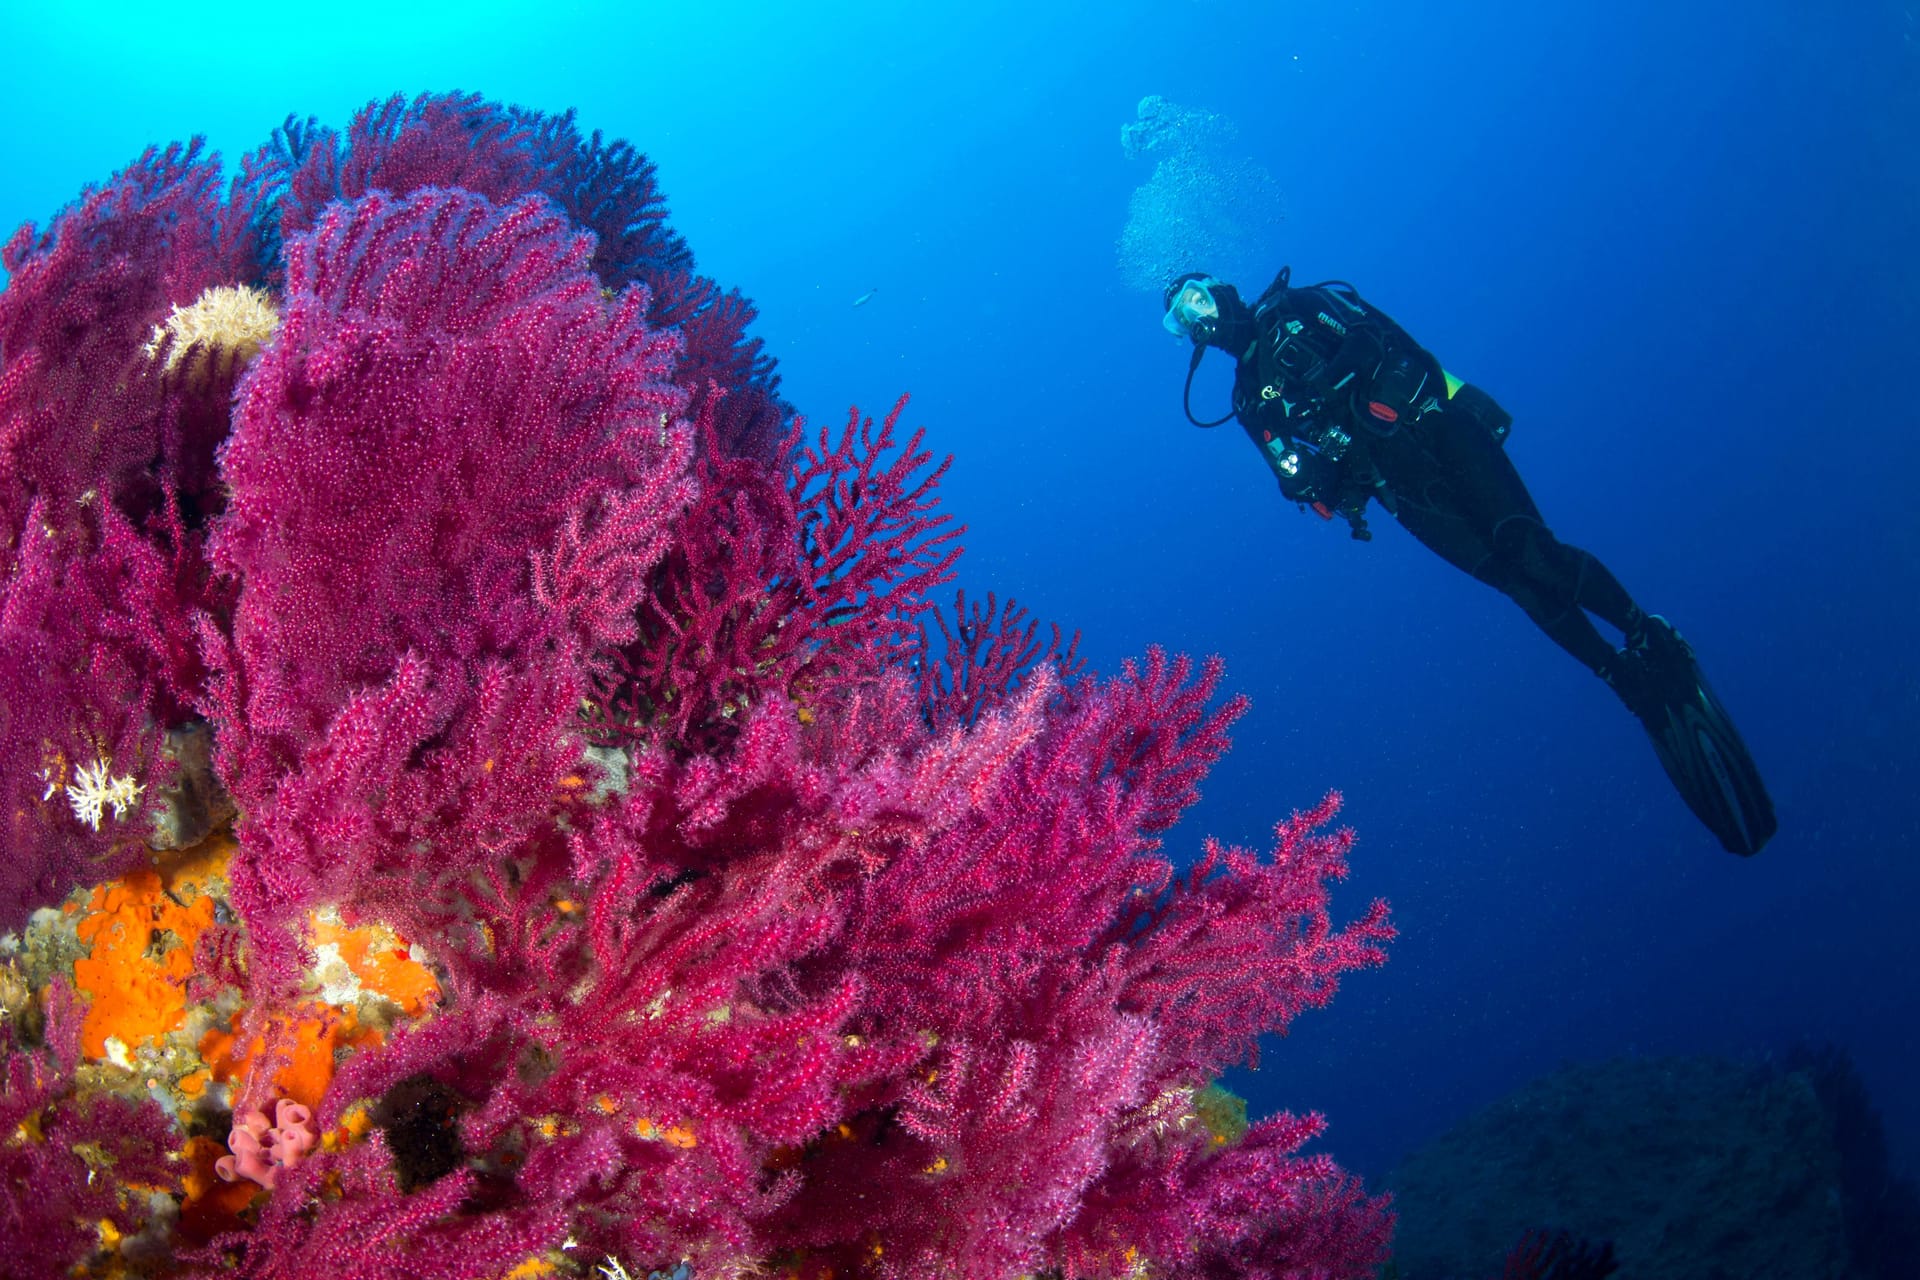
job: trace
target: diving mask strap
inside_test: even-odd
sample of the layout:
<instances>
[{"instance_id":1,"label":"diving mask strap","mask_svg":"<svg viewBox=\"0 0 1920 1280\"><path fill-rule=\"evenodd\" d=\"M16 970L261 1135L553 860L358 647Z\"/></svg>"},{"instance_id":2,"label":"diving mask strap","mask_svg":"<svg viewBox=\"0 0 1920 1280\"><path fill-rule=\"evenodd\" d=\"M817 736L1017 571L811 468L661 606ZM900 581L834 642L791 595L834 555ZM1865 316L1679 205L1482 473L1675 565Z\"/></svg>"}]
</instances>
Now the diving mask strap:
<instances>
[{"instance_id":1,"label":"diving mask strap","mask_svg":"<svg viewBox=\"0 0 1920 1280\"><path fill-rule=\"evenodd\" d=\"M1231 420L1235 415L1231 408L1227 415L1212 421L1200 421L1194 414L1191 407L1191 389L1194 378L1208 348L1205 342L1195 342L1186 377L1183 393L1183 408L1187 418L1192 425L1203 428L1214 428Z\"/></svg>"}]
</instances>

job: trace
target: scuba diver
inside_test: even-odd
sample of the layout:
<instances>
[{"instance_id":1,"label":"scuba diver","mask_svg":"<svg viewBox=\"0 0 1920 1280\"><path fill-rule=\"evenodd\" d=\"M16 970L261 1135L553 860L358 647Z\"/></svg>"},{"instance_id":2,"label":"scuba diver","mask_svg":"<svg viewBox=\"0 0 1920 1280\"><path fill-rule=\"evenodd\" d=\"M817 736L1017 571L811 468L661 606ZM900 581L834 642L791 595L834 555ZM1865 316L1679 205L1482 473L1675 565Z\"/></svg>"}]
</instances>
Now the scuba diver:
<instances>
[{"instance_id":1,"label":"scuba diver","mask_svg":"<svg viewBox=\"0 0 1920 1280\"><path fill-rule=\"evenodd\" d=\"M1366 507L1376 501L1429 550L1512 599L1553 641L1602 678L1647 730L1664 769L1691 810L1734 854L1755 854L1777 830L1772 804L1748 750L1698 668L1692 650L1665 618L1642 611L1610 571L1588 552L1560 542L1548 528L1503 446L1513 420L1487 393L1456 378L1394 322L1341 280L1295 288L1285 268L1251 306L1228 284L1196 271L1181 276L1166 290L1164 328L1194 344L1182 402L1190 422L1206 428L1237 418L1277 478L1284 497L1328 520L1340 517L1357 540L1369 540ZM1194 376L1208 348L1218 348L1237 360L1231 412L1210 422L1195 418L1190 401ZM1620 648L1603 638L1589 614L1622 633Z\"/></svg>"}]
</instances>

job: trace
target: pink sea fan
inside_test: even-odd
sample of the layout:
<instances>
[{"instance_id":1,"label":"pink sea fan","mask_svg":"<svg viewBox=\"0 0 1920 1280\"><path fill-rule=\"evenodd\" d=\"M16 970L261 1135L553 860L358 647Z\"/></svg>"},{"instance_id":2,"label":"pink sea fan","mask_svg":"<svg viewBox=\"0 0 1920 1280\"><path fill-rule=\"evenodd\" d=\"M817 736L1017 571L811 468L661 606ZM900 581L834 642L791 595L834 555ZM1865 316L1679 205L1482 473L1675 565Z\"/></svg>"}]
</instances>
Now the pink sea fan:
<instances>
[{"instance_id":1,"label":"pink sea fan","mask_svg":"<svg viewBox=\"0 0 1920 1280\"><path fill-rule=\"evenodd\" d=\"M784 470L710 446L697 449L698 497L641 605L638 637L623 649L599 683L606 733L619 740L643 739L697 752L717 747L737 733L741 712L770 696L796 701L810 718L909 658L918 650L917 617L927 609L930 590L951 579L963 531L937 504L938 481L949 463L934 463L920 430L902 444L896 436L904 398L879 422L854 410L839 431L796 424L780 454L790 459ZM698 425L708 441L715 407L710 401Z\"/></svg>"},{"instance_id":2,"label":"pink sea fan","mask_svg":"<svg viewBox=\"0 0 1920 1280\"><path fill-rule=\"evenodd\" d=\"M869 991L852 1025L876 1044L919 1037L927 1051L912 1076L872 1099L898 1128L886 1144L825 1144L788 1220L800 1240L821 1248L862 1230L840 1206L858 1205L864 1227L888 1243L880 1275L934 1277L963 1260L1002 1275L1077 1259L1089 1274L1119 1274L1126 1251L1169 1263L1198 1258L1195 1214L1212 1212L1214 1244L1249 1258L1321 1258L1329 1275L1364 1275L1384 1245L1384 1207L1344 1192L1332 1162L1291 1157L1319 1124L1295 1128L1280 1146L1271 1127L1232 1157L1212 1149L1182 1100L1248 1051L1257 1033L1283 1029L1301 1009L1321 1002L1342 973L1380 960L1389 931L1381 907L1342 931L1330 923L1323 882L1341 871L1349 837L1315 832L1334 812L1331 802L1282 829L1282 848L1271 864L1244 854L1175 879L1156 839L1190 803L1240 704L1207 707L1219 672L1155 654L1107 683L1085 681L1056 695L1044 677L1021 690L1028 736L1002 768L934 788L950 809L926 844L903 842L876 877L856 883L844 940L807 966L846 957ZM1267 1216L1212 1211L1229 1171L1245 1167L1275 1197ZM1204 916L1218 933L1203 939L1188 923Z\"/></svg>"},{"instance_id":3,"label":"pink sea fan","mask_svg":"<svg viewBox=\"0 0 1920 1280\"><path fill-rule=\"evenodd\" d=\"M176 487L198 499L211 498L212 452L225 430L224 398L231 382L210 388L168 384L142 352L152 327L212 285L248 283L256 272L254 226L260 192L256 186L238 181L223 200L219 157L206 154L198 142L149 150L101 188L87 191L43 232L24 224L0 252L10 278L0 294L0 568L9 568L22 547L29 505L44 502L40 524L63 531L94 501L115 503L138 520L158 504L160 463Z\"/></svg>"},{"instance_id":4,"label":"pink sea fan","mask_svg":"<svg viewBox=\"0 0 1920 1280\"><path fill-rule=\"evenodd\" d=\"M0 622L0 704L33 747L2 761L11 786L48 742L136 753L139 729L191 706L212 721L219 770L243 810L231 880L241 925L202 938L208 968L250 987L239 1038L300 976L298 923L323 900L423 940L441 978L441 1007L345 1060L313 1115L273 1097L267 1071L244 1085L226 1173L273 1185L256 1221L183 1260L210 1275L497 1276L558 1247L717 1274L780 1263L812 1279L941 1280L956 1275L1362 1277L1382 1258L1391 1213L1318 1152L1319 1117L1276 1115L1235 1137L1210 1131L1196 1099L1209 1082L1381 954L1391 932L1383 905L1337 925L1327 895L1351 847L1332 798L1281 825L1267 855L1212 845L1184 872L1162 851L1245 704L1217 697L1221 668L1157 652L1101 678L994 599L923 631L932 590L952 577L960 532L937 504L941 466L900 415L790 432L745 302L700 276L663 219L650 164L558 119L434 96L373 105L340 140L291 126L242 175L275 208L207 219L161 254L191 277L248 235L280 265L282 326L198 439L222 440L220 483L197 487L165 379L105 450L62 465L52 449L94 392L56 356L59 325L14 348L0 324L0 405L35 405L38 387L72 391L53 416L0 418L20 459L1 498L60 536L20 545ZM87 1110L69 1085L73 1013L55 997L54 1058L11 1050L0 1095L0 1136L69 1123L142 1182L173 1136L151 1108ZM70 1153L7 1143L0 1160L57 1190L44 1261L63 1267L86 1241L68 1211L110 1216ZM28 898L99 851L80 845L0 873L0 889ZM119 351L111 298L71 317L105 333L73 369ZM330 1151L314 1140L363 1107L372 1131ZM31 297L53 297L54 261L85 246L55 236ZM132 307L172 295L106 263ZM80 722L64 706L104 697L118 719ZM188 174L184 208L206 209L213 188ZM215 586L196 572L205 530ZM38 1207L0 1199L30 1229ZM119 1121L132 1142L88 1138ZM58 681L19 678L45 660Z\"/></svg>"},{"instance_id":5,"label":"pink sea fan","mask_svg":"<svg viewBox=\"0 0 1920 1280\"><path fill-rule=\"evenodd\" d=\"M561 778L579 765L580 744L571 729L585 687L587 654L630 633L632 609L671 518L689 498L684 398L666 379L678 341L645 326L643 289L606 301L585 266L592 244L537 196L503 208L462 192L428 189L400 201L378 194L327 208L314 232L291 243L283 330L241 385L234 434L222 459L233 500L215 530L215 562L241 586L230 641L211 636L220 683L221 770L247 818L235 900L258 926L322 892L365 901L373 880L389 878L402 905L418 892L407 867L423 847L440 859L475 858L549 812Z\"/></svg>"},{"instance_id":6,"label":"pink sea fan","mask_svg":"<svg viewBox=\"0 0 1920 1280\"><path fill-rule=\"evenodd\" d=\"M289 119L254 161L273 178L280 231L288 238L312 230L329 203L357 200L377 190L402 198L428 187L457 188L501 205L537 190L538 158L527 145L532 135L526 124L476 95L424 94L412 100L397 94L356 111L344 136L316 121Z\"/></svg>"},{"instance_id":7,"label":"pink sea fan","mask_svg":"<svg viewBox=\"0 0 1920 1280\"><path fill-rule=\"evenodd\" d=\"M276 234L291 236L310 231L330 202L357 200L377 190L401 197L429 187L459 188L502 205L536 192L550 198L574 224L595 236L589 265L605 287L618 291L638 282L648 287L648 325L681 331L686 347L673 381L693 397L692 412L701 413L712 401L713 443L731 454L771 461L791 412L777 397L778 378L760 340L746 335L756 311L746 298L693 271L693 253L668 224L654 164L625 142L581 135L571 111L555 115L487 102L476 94L393 95L356 113L344 136L311 120L289 119L270 143L248 158L248 168L276 197Z\"/></svg>"},{"instance_id":8,"label":"pink sea fan","mask_svg":"<svg viewBox=\"0 0 1920 1280\"><path fill-rule=\"evenodd\" d=\"M0 1278L30 1280L66 1274L85 1258L103 1221L126 1235L141 1229L149 1207L138 1187L167 1188L177 1179L169 1159L176 1142L169 1119L154 1102L79 1090L73 1073L81 1062L79 1038L81 1011L73 991L61 983L49 991L47 1045L38 1051L23 1047L11 1019L0 1019L0 1242Z\"/></svg>"},{"instance_id":9,"label":"pink sea fan","mask_svg":"<svg viewBox=\"0 0 1920 1280\"><path fill-rule=\"evenodd\" d=\"M167 731L190 717L205 674L191 640L197 617L218 606L221 592L207 581L198 522L220 503L213 456L227 429L231 371L192 380L167 378L142 351L153 325L212 285L245 282L254 273L259 188L241 180L222 197L220 163L196 143L151 150L56 216L44 233L23 225L0 253L11 276L0 296L0 813L6 813L6 857L0 863L0 929L81 882L114 874L136 857L145 821L97 832L75 821L62 793L77 771L104 760L155 795L168 780L157 750Z\"/></svg>"},{"instance_id":10,"label":"pink sea fan","mask_svg":"<svg viewBox=\"0 0 1920 1280\"><path fill-rule=\"evenodd\" d=\"M169 782L173 767L161 750L166 729L186 721L203 673L192 640L193 618L208 601L196 538L176 521L154 521L155 534L144 538L114 506L101 503L57 533L40 522L44 497L29 507L28 536L0 593L0 814L6 852L0 859L0 929L18 923L33 907L55 902L74 887L118 874L143 856L149 821L141 810L95 825L79 819L66 794L81 770L106 765L114 775L133 778L150 802Z\"/></svg>"}]
</instances>

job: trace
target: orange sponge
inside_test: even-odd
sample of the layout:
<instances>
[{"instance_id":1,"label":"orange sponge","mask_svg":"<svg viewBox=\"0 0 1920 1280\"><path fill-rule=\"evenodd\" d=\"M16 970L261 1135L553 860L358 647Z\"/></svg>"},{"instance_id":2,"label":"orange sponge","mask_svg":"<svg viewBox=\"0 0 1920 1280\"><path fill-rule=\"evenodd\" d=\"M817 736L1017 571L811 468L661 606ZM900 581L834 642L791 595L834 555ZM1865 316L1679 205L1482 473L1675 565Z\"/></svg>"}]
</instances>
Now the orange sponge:
<instances>
[{"instance_id":1,"label":"orange sponge","mask_svg":"<svg viewBox=\"0 0 1920 1280\"><path fill-rule=\"evenodd\" d=\"M411 958L409 943L386 926L376 925L349 928L330 916L317 916L311 923L310 942L316 949L330 945L337 948L340 958L358 979L362 989L390 999L407 1017L419 1017L437 998L440 990L430 969Z\"/></svg>"},{"instance_id":2,"label":"orange sponge","mask_svg":"<svg viewBox=\"0 0 1920 1280\"><path fill-rule=\"evenodd\" d=\"M248 1091L261 1097L286 1098L315 1111L332 1079L340 1052L366 1045L378 1045L384 1039L377 1029L361 1026L353 1009L342 1009L312 1001L270 1018L267 1031L242 1047L232 1033L212 1029L201 1040L199 1050L216 1082L244 1081ZM264 1065L273 1071L270 1080L252 1079L255 1068Z\"/></svg>"},{"instance_id":3,"label":"orange sponge","mask_svg":"<svg viewBox=\"0 0 1920 1280\"><path fill-rule=\"evenodd\" d=\"M222 874L234 847L229 836L208 841L187 859L160 870L145 867L95 889L75 930L81 942L90 944L89 954L75 961L74 985L90 998L81 1033L84 1053L96 1060L108 1057L108 1038L117 1039L127 1050L181 1027L187 1009L185 985L192 974L194 951L200 935L213 924L216 903L210 885Z\"/></svg>"}]
</instances>

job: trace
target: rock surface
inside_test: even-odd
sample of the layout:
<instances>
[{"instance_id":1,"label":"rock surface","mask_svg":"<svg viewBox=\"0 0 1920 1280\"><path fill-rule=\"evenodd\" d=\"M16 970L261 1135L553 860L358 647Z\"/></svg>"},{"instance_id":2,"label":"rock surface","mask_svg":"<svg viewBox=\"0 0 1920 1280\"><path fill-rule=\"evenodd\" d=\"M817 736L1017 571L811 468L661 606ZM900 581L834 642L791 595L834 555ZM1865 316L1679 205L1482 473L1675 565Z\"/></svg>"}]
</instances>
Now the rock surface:
<instances>
[{"instance_id":1,"label":"rock surface","mask_svg":"<svg viewBox=\"0 0 1920 1280\"><path fill-rule=\"evenodd\" d=\"M1475 1280L1500 1274L1505 1251L1529 1228L1552 1227L1616 1245L1620 1280L1839 1280L1851 1276L1840 1188L1841 1162L1829 1116L1809 1080L1800 1074L1713 1058L1627 1059L1567 1067L1495 1103L1410 1156L1389 1180L1400 1216L1394 1252L1400 1280Z\"/></svg>"}]
</instances>

